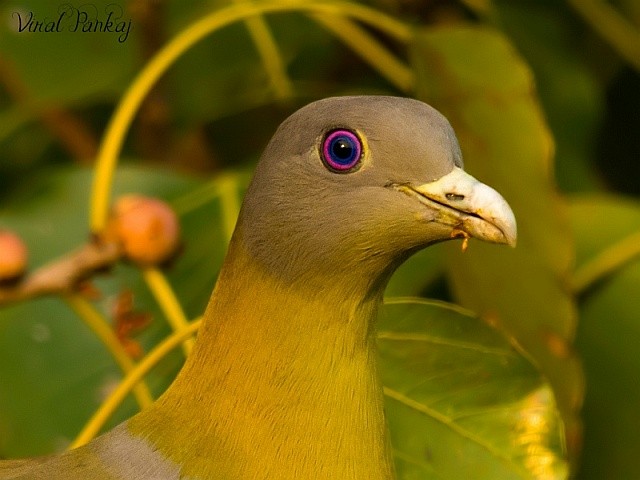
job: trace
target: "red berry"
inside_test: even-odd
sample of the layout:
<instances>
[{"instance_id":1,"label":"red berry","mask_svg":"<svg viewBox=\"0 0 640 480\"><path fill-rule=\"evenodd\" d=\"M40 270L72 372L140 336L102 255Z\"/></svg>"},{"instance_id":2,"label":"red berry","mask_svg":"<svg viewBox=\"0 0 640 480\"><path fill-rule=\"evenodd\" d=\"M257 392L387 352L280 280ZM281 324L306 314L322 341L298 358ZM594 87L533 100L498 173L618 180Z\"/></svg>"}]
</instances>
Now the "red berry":
<instances>
[{"instance_id":1,"label":"red berry","mask_svg":"<svg viewBox=\"0 0 640 480\"><path fill-rule=\"evenodd\" d=\"M8 230L0 230L0 280L9 280L14 279L22 275L26 269L28 257L28 252L26 247L19 236Z\"/></svg>"},{"instance_id":2,"label":"red berry","mask_svg":"<svg viewBox=\"0 0 640 480\"><path fill-rule=\"evenodd\" d=\"M115 235L122 247L126 257L136 263L143 265L152 265L161 263L169 259L176 251L180 242L180 226L175 212L165 203L157 199L132 194L120 197L116 202L113 211L110 226L110 232Z\"/></svg>"}]
</instances>

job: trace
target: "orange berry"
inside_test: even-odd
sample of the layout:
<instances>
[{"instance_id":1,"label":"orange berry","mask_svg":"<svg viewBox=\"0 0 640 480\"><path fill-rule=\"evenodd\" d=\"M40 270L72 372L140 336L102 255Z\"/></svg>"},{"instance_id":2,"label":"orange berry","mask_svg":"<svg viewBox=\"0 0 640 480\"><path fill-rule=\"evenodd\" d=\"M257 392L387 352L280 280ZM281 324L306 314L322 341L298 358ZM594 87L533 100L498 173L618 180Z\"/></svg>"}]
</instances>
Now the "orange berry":
<instances>
[{"instance_id":1,"label":"orange berry","mask_svg":"<svg viewBox=\"0 0 640 480\"><path fill-rule=\"evenodd\" d=\"M26 269L28 257L28 252L26 247L21 238L11 231L5 230L0 230L0 281L14 279L23 274Z\"/></svg>"},{"instance_id":2,"label":"orange berry","mask_svg":"<svg viewBox=\"0 0 640 480\"><path fill-rule=\"evenodd\" d=\"M115 204L112 215L110 229L120 243L127 258L136 263L144 265L152 265L161 263L167 260L177 251L180 241L180 227L176 214L166 203L157 199L132 194L120 197Z\"/></svg>"}]
</instances>

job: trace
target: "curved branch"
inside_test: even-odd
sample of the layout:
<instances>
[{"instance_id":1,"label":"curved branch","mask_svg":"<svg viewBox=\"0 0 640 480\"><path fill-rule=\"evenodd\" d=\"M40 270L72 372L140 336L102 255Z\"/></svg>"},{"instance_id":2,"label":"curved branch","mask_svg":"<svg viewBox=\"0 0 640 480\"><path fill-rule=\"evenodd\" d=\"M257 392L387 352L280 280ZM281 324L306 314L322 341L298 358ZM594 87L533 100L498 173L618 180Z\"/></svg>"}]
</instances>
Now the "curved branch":
<instances>
[{"instance_id":1,"label":"curved branch","mask_svg":"<svg viewBox=\"0 0 640 480\"><path fill-rule=\"evenodd\" d=\"M150 60L125 93L111 118L98 153L90 205L90 227L93 233L100 233L106 225L111 187L117 159L127 131L141 103L152 87L177 58L197 42L215 31L238 21L268 13L298 11L315 14L342 16L351 17L380 30L399 41L406 42L411 38L412 30L402 22L371 8L347 2L328 2L300 3L264 2L259 4L247 3L233 5L216 11L191 25L173 39Z\"/></svg>"}]
</instances>

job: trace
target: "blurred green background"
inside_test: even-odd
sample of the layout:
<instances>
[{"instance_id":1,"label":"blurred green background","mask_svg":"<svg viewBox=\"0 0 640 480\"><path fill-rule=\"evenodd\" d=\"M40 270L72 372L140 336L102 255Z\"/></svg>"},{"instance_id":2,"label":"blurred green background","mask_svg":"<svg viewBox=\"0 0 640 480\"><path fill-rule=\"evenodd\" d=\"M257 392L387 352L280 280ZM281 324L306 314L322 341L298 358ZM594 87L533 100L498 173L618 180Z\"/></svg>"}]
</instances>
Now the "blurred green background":
<instances>
[{"instance_id":1,"label":"blurred green background","mask_svg":"<svg viewBox=\"0 0 640 480\"><path fill-rule=\"evenodd\" d=\"M230 201L220 194L219 173L232 179L232 197L239 201L251 169L276 126L291 112L313 99L344 94L385 94L415 96L434 105L449 117L459 136L468 170L500 191L514 208L520 229L519 247L513 252L475 243L461 256L458 245L442 245L419 254L399 271L389 288L388 295L419 295L463 304L523 349L554 391L575 479L640 479L640 357L636 351L640 340L640 246L631 240L640 230L640 4L638 0L374 0L358 2L405 24L411 35L403 41L368 25L350 23L298 13L278 13L263 16L285 72L285 83L275 84L260 53L260 36L240 21L202 40L178 59L145 100L125 141L113 194L135 191L163 197L178 209L185 233L185 252L168 273L190 319L199 314L208 297L226 246L221 222ZM45 22L57 19L65 2L3 0L0 4L0 227L17 231L28 243L32 269L86 241L92 168L106 124L123 93L148 60L179 31L205 15L234 3L221 0L136 0L115 2L132 29L124 42L114 32L18 32L30 12ZM0 457L40 454L65 447L120 376L101 344L57 298L48 298L0 308ZM119 264L110 275L97 278L96 285L104 293L97 306L108 315L118 290L134 290L136 309L163 317L133 266ZM154 393L159 394L183 361L179 351L169 356L147 378ZM147 351L169 332L163 322L155 321L138 338ZM399 63L367 58L373 44ZM513 478L560 478L530 471ZM130 400L114 422L136 411ZM346 48L339 38L341 31L357 45ZM99 12L114 1L90 3ZM457 478L448 472L432 478Z\"/></svg>"}]
</instances>

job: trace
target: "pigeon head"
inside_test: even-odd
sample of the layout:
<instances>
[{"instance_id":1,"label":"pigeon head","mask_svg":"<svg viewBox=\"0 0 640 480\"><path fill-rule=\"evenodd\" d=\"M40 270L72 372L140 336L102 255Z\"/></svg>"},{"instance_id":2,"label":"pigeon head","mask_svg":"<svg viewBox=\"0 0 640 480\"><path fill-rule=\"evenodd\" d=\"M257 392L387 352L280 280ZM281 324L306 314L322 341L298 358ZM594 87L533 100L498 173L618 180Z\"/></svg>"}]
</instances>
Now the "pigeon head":
<instances>
[{"instance_id":1,"label":"pigeon head","mask_svg":"<svg viewBox=\"0 0 640 480\"><path fill-rule=\"evenodd\" d=\"M365 278L375 282L381 274L385 278L412 253L431 244L461 236L514 246L516 238L516 223L512 212L505 200L495 191L464 172L461 152L453 130L445 117L432 107L413 99L381 96L353 96L328 98L309 104L286 119L277 130L260 160L243 205L238 229L247 252L268 270L293 281L312 280L311 276L353 278Z\"/></svg>"}]
</instances>

